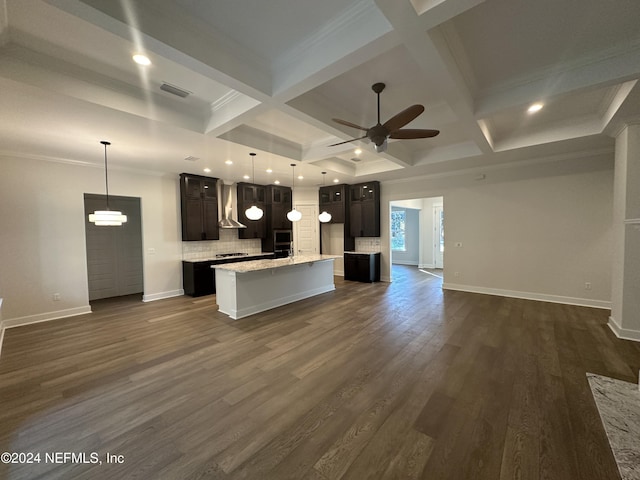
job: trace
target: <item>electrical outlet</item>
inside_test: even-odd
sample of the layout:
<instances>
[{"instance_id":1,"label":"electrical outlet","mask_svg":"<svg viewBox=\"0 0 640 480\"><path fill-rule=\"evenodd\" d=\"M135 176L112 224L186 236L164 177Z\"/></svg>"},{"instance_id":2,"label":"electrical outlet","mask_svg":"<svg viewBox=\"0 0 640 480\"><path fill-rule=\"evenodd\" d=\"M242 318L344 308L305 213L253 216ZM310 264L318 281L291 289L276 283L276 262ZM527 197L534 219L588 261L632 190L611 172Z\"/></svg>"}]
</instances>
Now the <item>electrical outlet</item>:
<instances>
[{"instance_id":1,"label":"electrical outlet","mask_svg":"<svg viewBox=\"0 0 640 480\"><path fill-rule=\"evenodd\" d=\"M61 300L61 296L60 293L56 293L52 294L52 300L55 301L59 301Z\"/></svg>"},{"instance_id":2,"label":"electrical outlet","mask_svg":"<svg viewBox=\"0 0 640 480\"><path fill-rule=\"evenodd\" d=\"M590 290L592 289L592 285L591 282L585 282L584 286L585 290Z\"/></svg>"},{"instance_id":3,"label":"electrical outlet","mask_svg":"<svg viewBox=\"0 0 640 480\"><path fill-rule=\"evenodd\" d=\"M454 277L459 277L459 272L455 271L457 272L454 272Z\"/></svg>"}]
</instances>

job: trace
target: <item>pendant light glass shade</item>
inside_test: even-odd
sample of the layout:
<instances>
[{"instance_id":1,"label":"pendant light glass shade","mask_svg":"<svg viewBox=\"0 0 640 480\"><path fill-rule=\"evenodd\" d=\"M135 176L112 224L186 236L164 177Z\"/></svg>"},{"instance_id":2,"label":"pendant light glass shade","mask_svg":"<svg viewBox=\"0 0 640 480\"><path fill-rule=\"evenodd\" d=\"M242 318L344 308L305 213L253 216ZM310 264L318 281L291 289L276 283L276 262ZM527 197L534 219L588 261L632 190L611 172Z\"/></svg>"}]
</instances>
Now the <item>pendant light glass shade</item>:
<instances>
[{"instance_id":1,"label":"pendant light glass shade","mask_svg":"<svg viewBox=\"0 0 640 480\"><path fill-rule=\"evenodd\" d=\"M302 217L302 213L296 210L294 205L291 211L287 212L287 217L289 221L294 222L300 221ZM296 165L295 164L291 164L292 168L292 197L293 195L293 191L295 183L295 176L294 169Z\"/></svg>"},{"instance_id":2,"label":"pendant light glass shade","mask_svg":"<svg viewBox=\"0 0 640 480\"><path fill-rule=\"evenodd\" d=\"M318 217L318 218L321 223L326 223L330 221L331 221L332 217L325 209ZM323 178L323 187L325 184L325 176L327 172L322 172Z\"/></svg>"},{"instance_id":3,"label":"pendant light glass shade","mask_svg":"<svg viewBox=\"0 0 640 480\"><path fill-rule=\"evenodd\" d=\"M318 217L320 222L325 223L331 221L332 216L328 212L324 211Z\"/></svg>"},{"instance_id":4,"label":"pendant light glass shade","mask_svg":"<svg viewBox=\"0 0 640 480\"><path fill-rule=\"evenodd\" d=\"M120 211L110 210L109 205L108 179L107 156L107 147L111 143L107 141L101 141L100 143L104 145L105 171L106 208L106 210L96 210L93 214L89 214L88 217L89 222L93 223L97 226L121 226L122 224L127 222L127 216L122 214Z\"/></svg>"},{"instance_id":5,"label":"pendant light glass shade","mask_svg":"<svg viewBox=\"0 0 640 480\"><path fill-rule=\"evenodd\" d=\"M245 216L250 220L256 221L262 218L264 213L263 210L258 207L254 204L249 208L245 210ZM252 174L253 178L252 182L255 183L255 171L254 158L257 153L250 153L252 160Z\"/></svg>"},{"instance_id":6,"label":"pendant light glass shade","mask_svg":"<svg viewBox=\"0 0 640 480\"><path fill-rule=\"evenodd\" d=\"M245 210L245 214L248 219L251 220L258 220L262 218L264 213L263 210L258 207L254 205L247 209Z\"/></svg>"},{"instance_id":7,"label":"pendant light glass shade","mask_svg":"<svg viewBox=\"0 0 640 480\"><path fill-rule=\"evenodd\" d=\"M127 216L122 214L120 211L102 210L96 210L93 214L89 214L88 218L91 223L95 223L96 226L121 226L122 224L127 222Z\"/></svg>"},{"instance_id":8,"label":"pendant light glass shade","mask_svg":"<svg viewBox=\"0 0 640 480\"><path fill-rule=\"evenodd\" d=\"M298 211L294 208L286 214L289 221L295 222L301 220L302 216L302 213Z\"/></svg>"}]
</instances>

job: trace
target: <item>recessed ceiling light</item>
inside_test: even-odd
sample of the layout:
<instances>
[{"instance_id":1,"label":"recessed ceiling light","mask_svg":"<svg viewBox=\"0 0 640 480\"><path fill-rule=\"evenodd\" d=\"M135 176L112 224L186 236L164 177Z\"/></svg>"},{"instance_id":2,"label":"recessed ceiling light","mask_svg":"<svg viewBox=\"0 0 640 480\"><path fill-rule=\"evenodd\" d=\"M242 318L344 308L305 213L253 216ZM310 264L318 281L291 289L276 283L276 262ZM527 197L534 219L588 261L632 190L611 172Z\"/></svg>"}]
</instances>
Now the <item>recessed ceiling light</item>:
<instances>
[{"instance_id":1,"label":"recessed ceiling light","mask_svg":"<svg viewBox=\"0 0 640 480\"><path fill-rule=\"evenodd\" d=\"M337 178L336 178L332 181L335 183L339 183L339 179Z\"/></svg>"},{"instance_id":2,"label":"recessed ceiling light","mask_svg":"<svg viewBox=\"0 0 640 480\"><path fill-rule=\"evenodd\" d=\"M233 163L231 160L227 160L226 159L225 164L230 165L234 164Z\"/></svg>"},{"instance_id":3,"label":"recessed ceiling light","mask_svg":"<svg viewBox=\"0 0 640 480\"><path fill-rule=\"evenodd\" d=\"M280 181L279 180L275 180L274 183L274 184L279 185L280 183Z\"/></svg>"},{"instance_id":4,"label":"recessed ceiling light","mask_svg":"<svg viewBox=\"0 0 640 480\"><path fill-rule=\"evenodd\" d=\"M136 63L140 65L147 66L151 64L151 63L150 59L146 56L142 54L134 54L132 58Z\"/></svg>"},{"instance_id":5,"label":"recessed ceiling light","mask_svg":"<svg viewBox=\"0 0 640 480\"><path fill-rule=\"evenodd\" d=\"M528 113L534 113L540 111L543 107L544 105L541 103L534 103L527 109Z\"/></svg>"},{"instance_id":6,"label":"recessed ceiling light","mask_svg":"<svg viewBox=\"0 0 640 480\"><path fill-rule=\"evenodd\" d=\"M300 174L297 178L300 180L304 179L305 178L301 175Z\"/></svg>"},{"instance_id":7,"label":"recessed ceiling light","mask_svg":"<svg viewBox=\"0 0 640 480\"><path fill-rule=\"evenodd\" d=\"M268 173L272 173L274 171L270 168L269 168L265 171Z\"/></svg>"},{"instance_id":8,"label":"recessed ceiling light","mask_svg":"<svg viewBox=\"0 0 640 480\"><path fill-rule=\"evenodd\" d=\"M204 172L206 173L210 173L211 171L211 169L209 168L204 168Z\"/></svg>"},{"instance_id":9,"label":"recessed ceiling light","mask_svg":"<svg viewBox=\"0 0 640 480\"><path fill-rule=\"evenodd\" d=\"M354 153L356 154L354 155L359 155L363 152L362 151L360 148L356 148L358 149L355 149Z\"/></svg>"},{"instance_id":10,"label":"recessed ceiling light","mask_svg":"<svg viewBox=\"0 0 640 480\"><path fill-rule=\"evenodd\" d=\"M249 175L245 175L242 177L246 180L250 179L250 176Z\"/></svg>"}]
</instances>

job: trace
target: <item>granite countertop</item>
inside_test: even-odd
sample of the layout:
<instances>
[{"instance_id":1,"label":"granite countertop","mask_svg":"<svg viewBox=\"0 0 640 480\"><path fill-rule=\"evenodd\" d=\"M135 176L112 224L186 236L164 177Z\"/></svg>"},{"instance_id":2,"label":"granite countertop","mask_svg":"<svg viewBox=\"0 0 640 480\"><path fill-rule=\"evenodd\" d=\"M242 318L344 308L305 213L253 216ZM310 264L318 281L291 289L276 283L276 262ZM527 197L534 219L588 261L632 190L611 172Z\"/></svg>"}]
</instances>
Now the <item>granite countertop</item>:
<instances>
[{"instance_id":1,"label":"granite countertop","mask_svg":"<svg viewBox=\"0 0 640 480\"><path fill-rule=\"evenodd\" d=\"M266 255L273 255L273 252L264 252L260 253L256 253L239 256L221 257L216 257L192 259L183 259L184 262L196 263L200 262L215 261L233 259L249 259L253 257L258 257Z\"/></svg>"},{"instance_id":2,"label":"granite countertop","mask_svg":"<svg viewBox=\"0 0 640 480\"><path fill-rule=\"evenodd\" d=\"M379 252L372 252L354 251L345 251L342 253L347 254L356 254L369 255L373 255L381 253Z\"/></svg>"},{"instance_id":3,"label":"granite countertop","mask_svg":"<svg viewBox=\"0 0 640 480\"><path fill-rule=\"evenodd\" d=\"M275 259L265 259L219 265L212 265L211 268L232 271L239 273L244 273L296 265L311 263L321 261L333 260L342 257L338 255L297 255L290 257Z\"/></svg>"}]
</instances>

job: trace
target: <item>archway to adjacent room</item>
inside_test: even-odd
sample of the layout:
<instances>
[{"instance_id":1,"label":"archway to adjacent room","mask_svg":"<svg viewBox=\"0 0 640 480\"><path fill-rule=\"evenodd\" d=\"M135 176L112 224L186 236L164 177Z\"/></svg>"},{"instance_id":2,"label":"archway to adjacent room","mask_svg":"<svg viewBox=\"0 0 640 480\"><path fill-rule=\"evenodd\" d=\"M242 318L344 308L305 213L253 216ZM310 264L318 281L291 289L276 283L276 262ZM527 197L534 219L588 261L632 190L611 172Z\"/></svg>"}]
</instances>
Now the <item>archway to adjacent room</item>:
<instances>
[{"instance_id":1,"label":"archway to adjacent room","mask_svg":"<svg viewBox=\"0 0 640 480\"><path fill-rule=\"evenodd\" d=\"M390 202L391 217L390 224L391 264L413 266L427 273L441 278L444 267L444 210L443 197L431 197Z\"/></svg>"}]
</instances>

